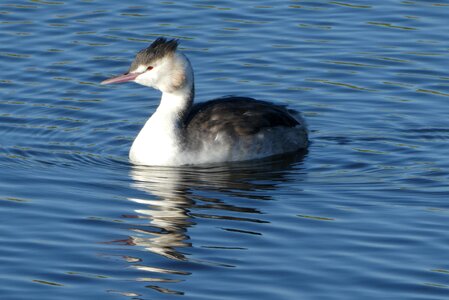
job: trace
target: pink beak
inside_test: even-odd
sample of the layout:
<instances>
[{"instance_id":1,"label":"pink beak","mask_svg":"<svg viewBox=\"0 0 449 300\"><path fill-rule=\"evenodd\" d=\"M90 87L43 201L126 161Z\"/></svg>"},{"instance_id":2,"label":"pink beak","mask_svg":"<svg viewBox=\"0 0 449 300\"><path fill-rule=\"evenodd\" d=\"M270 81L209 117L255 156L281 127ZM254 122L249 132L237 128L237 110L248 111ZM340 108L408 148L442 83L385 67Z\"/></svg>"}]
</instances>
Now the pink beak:
<instances>
[{"instance_id":1,"label":"pink beak","mask_svg":"<svg viewBox=\"0 0 449 300\"><path fill-rule=\"evenodd\" d=\"M140 75L142 73L128 73L121 75L107 79L101 82L102 85L115 83L119 83L131 81L134 81L136 77Z\"/></svg>"}]
</instances>

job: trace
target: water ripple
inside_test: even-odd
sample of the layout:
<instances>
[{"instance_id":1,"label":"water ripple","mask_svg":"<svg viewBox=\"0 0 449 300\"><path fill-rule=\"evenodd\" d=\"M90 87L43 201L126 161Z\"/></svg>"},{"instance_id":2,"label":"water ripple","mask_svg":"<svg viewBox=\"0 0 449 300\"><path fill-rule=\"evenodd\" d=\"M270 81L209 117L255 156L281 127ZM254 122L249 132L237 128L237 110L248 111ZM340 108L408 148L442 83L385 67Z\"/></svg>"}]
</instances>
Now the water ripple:
<instances>
[{"instance_id":1,"label":"water ripple","mask_svg":"<svg viewBox=\"0 0 449 300\"><path fill-rule=\"evenodd\" d=\"M448 77L448 4L429 1L391 1L360 3L353 1L225 2L156 2L110 3L95 1L48 1L32 0L0 3L0 63L3 67L0 82L0 210L2 214L0 258L0 299L72 299L109 298L164 299L178 295L186 299L329 299L355 299L446 299L448 283L448 150L449 128L447 120ZM310 128L311 146L306 154L250 163L177 168L131 167L127 158L129 146L150 112L156 108L160 93L135 85L104 87L99 84L104 78L126 70L135 53L161 35L178 39L194 66L198 101L235 94L278 102L304 112Z\"/></svg>"}]
</instances>

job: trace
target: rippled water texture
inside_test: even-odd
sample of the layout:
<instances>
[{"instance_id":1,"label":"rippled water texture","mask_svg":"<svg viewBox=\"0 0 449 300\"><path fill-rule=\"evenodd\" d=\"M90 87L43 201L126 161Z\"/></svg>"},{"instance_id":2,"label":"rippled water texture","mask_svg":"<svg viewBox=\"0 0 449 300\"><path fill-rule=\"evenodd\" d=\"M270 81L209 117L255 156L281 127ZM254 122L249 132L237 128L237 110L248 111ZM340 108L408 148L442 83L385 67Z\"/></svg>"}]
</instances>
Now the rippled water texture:
<instances>
[{"instance_id":1,"label":"rippled water texture","mask_svg":"<svg viewBox=\"0 0 449 300\"><path fill-rule=\"evenodd\" d=\"M80 1L4 0L0 4L0 299L260 299L449 299L449 146L448 102L449 98L449 3L445 1L209 1ZM233 94L274 101L304 112L310 128L311 145L308 152L296 156L245 164L174 168L137 168L128 163L127 152L141 125L158 104L159 92L133 84L100 87L99 82L112 75L126 71L136 51L162 35L181 39L181 47L195 66L197 101Z\"/></svg>"}]
</instances>

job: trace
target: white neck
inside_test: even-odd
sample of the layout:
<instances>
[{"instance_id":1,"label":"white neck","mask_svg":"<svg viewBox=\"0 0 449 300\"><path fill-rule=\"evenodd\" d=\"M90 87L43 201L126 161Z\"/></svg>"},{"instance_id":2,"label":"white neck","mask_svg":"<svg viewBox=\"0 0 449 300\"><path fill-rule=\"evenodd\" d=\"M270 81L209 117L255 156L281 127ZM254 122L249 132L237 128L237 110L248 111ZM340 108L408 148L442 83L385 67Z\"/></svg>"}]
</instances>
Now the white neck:
<instances>
[{"instance_id":1,"label":"white neck","mask_svg":"<svg viewBox=\"0 0 449 300\"><path fill-rule=\"evenodd\" d=\"M175 164L176 158L182 150L182 138L183 122L191 107L193 100L193 81L192 84L187 85L181 89L171 92L163 92L160 103L157 109L148 120L138 135L133 144L130 151L130 160L134 163L148 165L160 165Z\"/></svg>"},{"instance_id":2,"label":"white neck","mask_svg":"<svg viewBox=\"0 0 449 300\"><path fill-rule=\"evenodd\" d=\"M161 98L160 103L157 109L150 119L155 117L162 116L166 118L175 118L170 121L180 121L184 116L190 109L193 102L193 86L189 85L179 90L172 92L163 92Z\"/></svg>"}]
</instances>

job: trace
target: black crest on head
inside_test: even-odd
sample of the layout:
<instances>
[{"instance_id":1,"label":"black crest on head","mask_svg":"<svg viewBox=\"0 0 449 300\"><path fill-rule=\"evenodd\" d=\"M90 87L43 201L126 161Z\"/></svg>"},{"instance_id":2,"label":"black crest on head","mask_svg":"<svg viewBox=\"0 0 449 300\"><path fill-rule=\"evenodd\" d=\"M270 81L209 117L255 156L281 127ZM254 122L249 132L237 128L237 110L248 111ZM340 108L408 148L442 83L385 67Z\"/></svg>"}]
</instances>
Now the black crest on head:
<instances>
[{"instance_id":1,"label":"black crest on head","mask_svg":"<svg viewBox=\"0 0 449 300\"><path fill-rule=\"evenodd\" d=\"M177 48L179 43L177 39L168 40L162 37L158 37L152 44L146 48L139 51L136 56L130 68L130 71L134 70L140 65L151 65L152 62L160 59L167 55L171 54L175 52Z\"/></svg>"}]
</instances>

